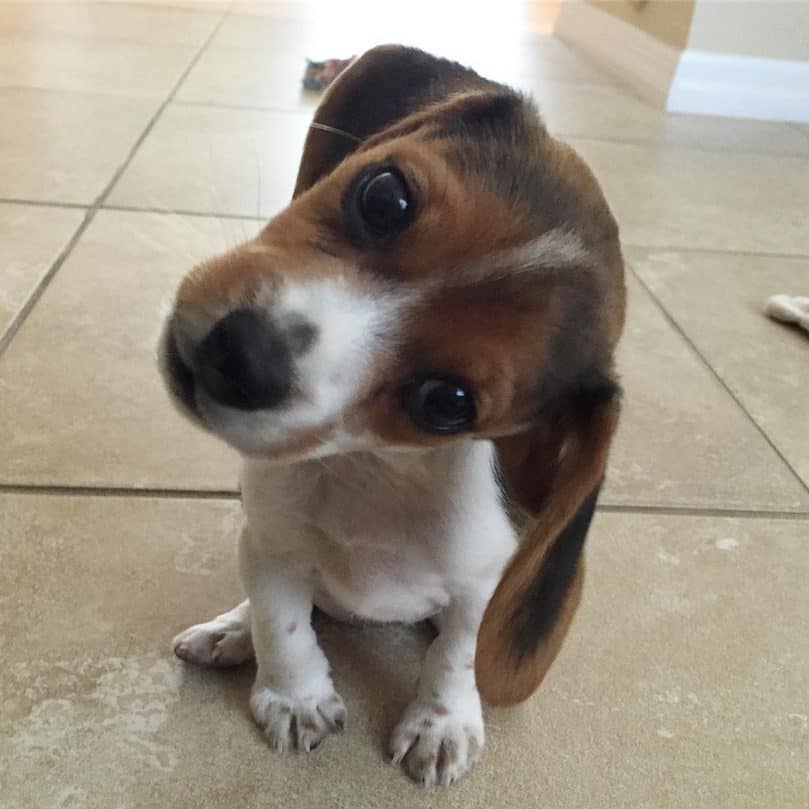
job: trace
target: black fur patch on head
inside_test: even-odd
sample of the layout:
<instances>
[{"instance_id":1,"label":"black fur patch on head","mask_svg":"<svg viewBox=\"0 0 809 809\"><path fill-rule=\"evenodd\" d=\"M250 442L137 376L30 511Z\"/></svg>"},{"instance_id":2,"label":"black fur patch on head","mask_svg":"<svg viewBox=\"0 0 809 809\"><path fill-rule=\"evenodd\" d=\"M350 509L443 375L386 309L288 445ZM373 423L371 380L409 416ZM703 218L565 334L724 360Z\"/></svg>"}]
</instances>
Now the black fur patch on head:
<instances>
[{"instance_id":1,"label":"black fur patch on head","mask_svg":"<svg viewBox=\"0 0 809 809\"><path fill-rule=\"evenodd\" d=\"M352 91L341 98L336 98L328 110L323 110L323 122L343 128L360 138L367 138L400 120L408 114L433 102L445 99L451 92L480 84L487 85L491 84L477 75L474 71L455 62L437 57L415 48L394 45L378 46L367 52L352 70L351 77L357 76L358 80L353 86L346 81L346 89Z\"/></svg>"},{"instance_id":2,"label":"black fur patch on head","mask_svg":"<svg viewBox=\"0 0 809 809\"><path fill-rule=\"evenodd\" d=\"M458 63L436 57L418 49L397 45L382 45L367 51L337 79L321 105L317 108L314 119L320 124L349 133L352 138L316 129L310 130L295 193L305 191L359 147L361 142L391 127L411 113L448 98L451 94L472 89L499 86L480 77L472 70ZM310 148L318 153L316 161L311 159Z\"/></svg>"},{"instance_id":3,"label":"black fur patch on head","mask_svg":"<svg viewBox=\"0 0 809 809\"><path fill-rule=\"evenodd\" d=\"M538 577L532 584L513 617L512 628L514 657L518 665L536 650L539 645L551 632L563 607L577 570L603 481L598 483L551 545L541 566Z\"/></svg>"},{"instance_id":4,"label":"black fur patch on head","mask_svg":"<svg viewBox=\"0 0 809 809\"><path fill-rule=\"evenodd\" d=\"M521 130L526 110L529 103L523 95L502 85L494 85L489 90L476 92L452 104L452 114L437 120L435 129L431 133L431 138L441 138L471 135L475 137L486 137L498 140L511 139L515 131ZM532 124L536 127L539 119L534 119Z\"/></svg>"}]
</instances>

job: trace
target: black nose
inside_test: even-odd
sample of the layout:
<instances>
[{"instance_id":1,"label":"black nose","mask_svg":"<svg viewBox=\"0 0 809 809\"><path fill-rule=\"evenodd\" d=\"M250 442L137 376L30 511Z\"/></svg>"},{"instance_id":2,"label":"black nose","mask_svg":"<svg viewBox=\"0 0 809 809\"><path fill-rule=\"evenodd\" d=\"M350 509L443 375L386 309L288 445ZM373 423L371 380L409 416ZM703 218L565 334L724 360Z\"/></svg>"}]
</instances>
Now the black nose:
<instances>
[{"instance_id":1,"label":"black nose","mask_svg":"<svg viewBox=\"0 0 809 809\"><path fill-rule=\"evenodd\" d=\"M217 402L240 410L252 410L272 408L279 404L289 392L293 381L293 367L291 354L285 338L265 315L252 309L239 309L229 314L217 323L199 346L197 357L198 380L203 389Z\"/></svg>"}]
</instances>

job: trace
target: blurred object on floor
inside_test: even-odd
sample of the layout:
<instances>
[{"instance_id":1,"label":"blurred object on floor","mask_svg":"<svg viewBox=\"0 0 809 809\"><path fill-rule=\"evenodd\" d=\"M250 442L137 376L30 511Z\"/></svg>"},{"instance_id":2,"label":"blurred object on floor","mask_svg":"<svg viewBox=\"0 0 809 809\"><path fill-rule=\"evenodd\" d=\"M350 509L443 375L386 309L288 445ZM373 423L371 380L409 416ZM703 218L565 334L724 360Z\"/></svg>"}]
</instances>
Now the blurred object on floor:
<instances>
[{"instance_id":1,"label":"blurred object on floor","mask_svg":"<svg viewBox=\"0 0 809 809\"><path fill-rule=\"evenodd\" d=\"M766 303L765 312L769 317L782 322L798 326L809 332L809 297L794 296L779 294L771 297Z\"/></svg>"},{"instance_id":2,"label":"blurred object on floor","mask_svg":"<svg viewBox=\"0 0 809 809\"><path fill-rule=\"evenodd\" d=\"M324 61L314 61L307 59L307 62L302 83L305 90L320 92L326 89L334 80L341 73L353 62L357 55L344 59L331 58Z\"/></svg>"}]
</instances>

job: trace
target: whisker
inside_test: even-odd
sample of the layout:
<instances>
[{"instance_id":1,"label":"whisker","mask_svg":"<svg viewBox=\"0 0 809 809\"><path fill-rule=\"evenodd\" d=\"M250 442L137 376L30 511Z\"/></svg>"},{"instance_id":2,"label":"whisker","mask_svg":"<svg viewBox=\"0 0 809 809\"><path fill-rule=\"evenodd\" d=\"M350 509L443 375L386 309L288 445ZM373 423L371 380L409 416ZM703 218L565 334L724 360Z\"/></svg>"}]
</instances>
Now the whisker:
<instances>
[{"instance_id":1,"label":"whisker","mask_svg":"<svg viewBox=\"0 0 809 809\"><path fill-rule=\"evenodd\" d=\"M256 216L261 217L262 182L261 173L261 159L260 152L256 149L255 155L256 159L257 177L257 188L256 211Z\"/></svg>"}]
</instances>

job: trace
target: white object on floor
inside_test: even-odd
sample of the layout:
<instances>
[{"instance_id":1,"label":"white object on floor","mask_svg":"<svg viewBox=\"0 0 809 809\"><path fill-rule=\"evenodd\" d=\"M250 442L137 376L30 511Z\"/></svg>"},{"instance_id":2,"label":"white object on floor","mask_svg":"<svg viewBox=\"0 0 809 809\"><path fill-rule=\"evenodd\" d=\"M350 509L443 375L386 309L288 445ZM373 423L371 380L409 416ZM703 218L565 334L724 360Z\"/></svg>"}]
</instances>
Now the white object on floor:
<instances>
[{"instance_id":1,"label":"white object on floor","mask_svg":"<svg viewBox=\"0 0 809 809\"><path fill-rule=\"evenodd\" d=\"M778 294L769 298L765 307L765 313L771 318L788 323L795 324L809 332L809 297L803 297Z\"/></svg>"}]
</instances>

